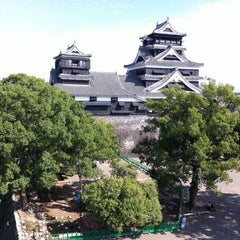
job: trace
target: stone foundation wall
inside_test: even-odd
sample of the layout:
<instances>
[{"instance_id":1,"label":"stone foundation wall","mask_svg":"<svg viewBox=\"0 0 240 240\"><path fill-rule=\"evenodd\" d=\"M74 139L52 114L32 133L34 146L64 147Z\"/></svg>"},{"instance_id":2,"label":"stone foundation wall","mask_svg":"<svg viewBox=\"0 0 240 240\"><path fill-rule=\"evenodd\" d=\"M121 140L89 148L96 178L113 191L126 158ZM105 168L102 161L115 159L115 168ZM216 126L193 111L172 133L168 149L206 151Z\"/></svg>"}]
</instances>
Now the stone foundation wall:
<instances>
[{"instance_id":1,"label":"stone foundation wall","mask_svg":"<svg viewBox=\"0 0 240 240\"><path fill-rule=\"evenodd\" d=\"M93 118L98 119L104 118L102 119L104 119L108 122L116 126L116 133L119 138L120 138L121 142L122 149L121 150L121 154L126 154L132 156L134 156L133 152L132 154L131 152L134 147L139 141L141 138L140 132L142 128L142 126L146 124L146 121L149 117L145 115L130 115L126 116L96 116Z\"/></svg>"}]
</instances>

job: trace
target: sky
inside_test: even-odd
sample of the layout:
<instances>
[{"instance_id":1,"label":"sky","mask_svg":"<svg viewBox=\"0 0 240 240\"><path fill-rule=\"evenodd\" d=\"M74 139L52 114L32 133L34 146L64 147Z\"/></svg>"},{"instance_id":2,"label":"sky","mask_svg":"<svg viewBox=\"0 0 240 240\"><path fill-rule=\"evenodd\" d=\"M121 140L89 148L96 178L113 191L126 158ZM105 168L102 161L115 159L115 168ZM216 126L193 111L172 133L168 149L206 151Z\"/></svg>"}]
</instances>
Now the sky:
<instances>
[{"instance_id":1,"label":"sky","mask_svg":"<svg viewBox=\"0 0 240 240\"><path fill-rule=\"evenodd\" d=\"M188 59L197 62L204 63L204 67L200 69L200 76L213 78L219 83L232 85L236 91L240 92L240 77L238 71L240 67L240 13L240 0L170 0L166 1L154 0L47 0L0 0L0 80L14 73L26 73L49 81L50 70L54 67L54 57L58 55L60 51L65 52L70 44L71 46L75 40L79 49L86 54L92 54L91 61L91 71L117 72L119 74L126 74L125 64L129 64L133 62L137 54L138 49L141 44L139 37L149 34L153 31L157 23L165 21L168 17L173 28L180 32L187 33L183 43Z\"/></svg>"}]
</instances>

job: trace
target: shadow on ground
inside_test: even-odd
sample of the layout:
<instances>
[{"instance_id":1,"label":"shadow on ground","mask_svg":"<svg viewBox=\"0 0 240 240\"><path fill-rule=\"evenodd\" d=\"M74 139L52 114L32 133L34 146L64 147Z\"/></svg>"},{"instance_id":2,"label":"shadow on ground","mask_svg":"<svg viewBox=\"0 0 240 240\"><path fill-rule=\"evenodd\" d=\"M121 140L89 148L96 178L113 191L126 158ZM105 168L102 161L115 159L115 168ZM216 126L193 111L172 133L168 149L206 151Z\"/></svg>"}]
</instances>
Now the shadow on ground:
<instances>
[{"instance_id":1,"label":"shadow on ground","mask_svg":"<svg viewBox=\"0 0 240 240\"><path fill-rule=\"evenodd\" d=\"M196 209L196 215L188 216L187 219L186 228L174 233L178 238L188 240L198 239L199 240L207 239L228 240L228 239L235 240L240 240L240 194L223 193L220 197L218 197L210 191L199 192L198 201L199 203ZM211 201L214 205L216 209L216 212L210 212L206 214L199 215L199 213L206 210L205 206L208 201Z\"/></svg>"},{"instance_id":2,"label":"shadow on ground","mask_svg":"<svg viewBox=\"0 0 240 240\"><path fill-rule=\"evenodd\" d=\"M15 219L14 214L14 203L12 199L12 194L10 191L5 195L0 195L0 240L5 240L9 239L13 240L18 239L18 235L17 232Z\"/></svg>"}]
</instances>

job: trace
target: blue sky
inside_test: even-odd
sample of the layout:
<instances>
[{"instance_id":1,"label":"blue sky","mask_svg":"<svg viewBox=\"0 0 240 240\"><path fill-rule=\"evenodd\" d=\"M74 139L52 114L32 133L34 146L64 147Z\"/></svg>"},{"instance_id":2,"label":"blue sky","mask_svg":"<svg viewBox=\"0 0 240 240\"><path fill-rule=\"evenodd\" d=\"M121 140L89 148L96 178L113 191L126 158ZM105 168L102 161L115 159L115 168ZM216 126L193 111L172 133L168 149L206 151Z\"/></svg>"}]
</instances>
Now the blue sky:
<instances>
[{"instance_id":1,"label":"blue sky","mask_svg":"<svg viewBox=\"0 0 240 240\"><path fill-rule=\"evenodd\" d=\"M240 21L240 0L170 0L166 1L154 0L84 0L0 0L0 28L1 32L0 45L0 78L6 77L10 74L21 72L43 78L48 82L50 69L54 66L53 57L66 50L67 46L76 41L79 48L83 53L92 53L91 66L92 71L111 71L121 73L127 72L122 65L131 63L135 59L140 42L139 37L152 32L157 22L163 22L168 16L173 27L178 31L187 33L184 42L187 57L191 60L205 63L201 75L214 78L219 82L232 84L236 90L240 90L240 78L238 72L240 51L238 46L240 41L240 29L237 25Z\"/></svg>"},{"instance_id":2,"label":"blue sky","mask_svg":"<svg viewBox=\"0 0 240 240\"><path fill-rule=\"evenodd\" d=\"M172 0L164 1L154 0L150 1L142 0L89 0L87 1L79 0L0 0L1 28L6 30L21 31L44 31L54 33L58 33L62 31L70 33L74 31L87 30L92 28L103 29L109 29L123 26L130 23L141 24L154 20L162 21L167 16L180 16L184 13L193 10L205 3L215 1L203 0Z\"/></svg>"}]
</instances>

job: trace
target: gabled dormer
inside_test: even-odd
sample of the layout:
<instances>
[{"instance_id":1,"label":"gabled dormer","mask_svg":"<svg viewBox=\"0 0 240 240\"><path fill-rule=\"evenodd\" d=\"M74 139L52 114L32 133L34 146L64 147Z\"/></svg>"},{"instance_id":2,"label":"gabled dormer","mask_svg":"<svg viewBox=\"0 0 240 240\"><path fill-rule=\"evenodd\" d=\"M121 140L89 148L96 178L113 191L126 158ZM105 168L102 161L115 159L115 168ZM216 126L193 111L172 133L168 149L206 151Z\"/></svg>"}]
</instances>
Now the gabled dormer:
<instances>
[{"instance_id":1,"label":"gabled dormer","mask_svg":"<svg viewBox=\"0 0 240 240\"><path fill-rule=\"evenodd\" d=\"M186 33L181 33L175 30L171 25L169 21L169 18L167 18L167 20L162 23L158 24L157 22L156 28L153 30L153 34L166 35L173 35L177 36L182 37L186 36Z\"/></svg>"},{"instance_id":2,"label":"gabled dormer","mask_svg":"<svg viewBox=\"0 0 240 240\"><path fill-rule=\"evenodd\" d=\"M146 88L146 91L149 92L158 92L163 89L165 88L169 88L174 85L177 84L184 90L188 92L194 92L200 94L201 94L201 89L188 81L187 81L178 69L176 69L170 73L164 78L162 80L155 83Z\"/></svg>"},{"instance_id":3,"label":"gabled dormer","mask_svg":"<svg viewBox=\"0 0 240 240\"><path fill-rule=\"evenodd\" d=\"M155 59L159 62L160 61L178 61L185 62L186 60L186 59L170 46L168 48L161 53L156 56L155 55Z\"/></svg>"},{"instance_id":4,"label":"gabled dormer","mask_svg":"<svg viewBox=\"0 0 240 240\"><path fill-rule=\"evenodd\" d=\"M150 56L151 56L150 52L145 48L141 46L138 51L137 55L134 61L134 63L137 63L146 61L149 57Z\"/></svg>"},{"instance_id":5,"label":"gabled dormer","mask_svg":"<svg viewBox=\"0 0 240 240\"><path fill-rule=\"evenodd\" d=\"M74 43L70 46L68 46L67 51L66 50L65 54L74 55L84 55L84 53L80 51L76 45L76 44L75 40Z\"/></svg>"}]
</instances>

